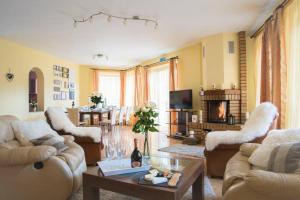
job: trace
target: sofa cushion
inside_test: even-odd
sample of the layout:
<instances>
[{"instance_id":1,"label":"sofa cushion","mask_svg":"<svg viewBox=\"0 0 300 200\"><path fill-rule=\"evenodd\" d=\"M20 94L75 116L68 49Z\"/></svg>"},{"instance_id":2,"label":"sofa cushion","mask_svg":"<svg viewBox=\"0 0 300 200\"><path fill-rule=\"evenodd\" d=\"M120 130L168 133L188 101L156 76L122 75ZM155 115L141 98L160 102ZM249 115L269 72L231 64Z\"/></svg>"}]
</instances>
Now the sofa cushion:
<instances>
[{"instance_id":1,"label":"sofa cushion","mask_svg":"<svg viewBox=\"0 0 300 200\"><path fill-rule=\"evenodd\" d=\"M0 150L1 148L4 149L13 149L19 147L20 147L20 143L16 140L13 140L0 144Z\"/></svg>"},{"instance_id":2,"label":"sofa cushion","mask_svg":"<svg viewBox=\"0 0 300 200\"><path fill-rule=\"evenodd\" d=\"M3 143L10 141L14 139L14 133L11 126L11 122L14 121L18 120L19 119L15 117L10 115L2 115L4 116L0 116L0 144Z\"/></svg>"},{"instance_id":3,"label":"sofa cushion","mask_svg":"<svg viewBox=\"0 0 300 200\"><path fill-rule=\"evenodd\" d=\"M64 140L60 137L55 136L51 134L47 134L49 135L43 136L43 137L32 140L29 141L32 143L36 146L42 145L46 145L55 147L57 151L59 154L69 148L68 146L64 144Z\"/></svg>"},{"instance_id":4,"label":"sofa cushion","mask_svg":"<svg viewBox=\"0 0 300 200\"><path fill-rule=\"evenodd\" d=\"M270 131L268 135L264 140L260 146L255 150L249 158L249 162L253 165L257 166L265 170L267 169L268 164L271 153L274 148L275 147L279 145L284 143L295 142L300 142L300 129L290 129L286 130L276 130Z\"/></svg>"},{"instance_id":5,"label":"sofa cushion","mask_svg":"<svg viewBox=\"0 0 300 200\"><path fill-rule=\"evenodd\" d=\"M73 142L72 143L68 143L69 148L61 153L59 156L61 158L67 163L72 171L73 172L78 168L85 158L84 156L84 152L82 148L77 144Z\"/></svg>"},{"instance_id":6,"label":"sofa cushion","mask_svg":"<svg viewBox=\"0 0 300 200\"><path fill-rule=\"evenodd\" d=\"M33 121L16 121L12 122L12 126L16 137L19 142L24 146L30 146L34 145L29 141L36 139L41 138L47 135L54 135L55 137L59 137L61 141L64 141L64 139L51 129L49 125L43 120L37 120Z\"/></svg>"},{"instance_id":7,"label":"sofa cushion","mask_svg":"<svg viewBox=\"0 0 300 200\"><path fill-rule=\"evenodd\" d=\"M240 182L244 180L244 176L248 173L251 168L251 167L248 161L248 157L242 155L241 152L238 152L228 161L224 175L224 178L222 192L224 195L225 193L231 186Z\"/></svg>"},{"instance_id":8,"label":"sofa cushion","mask_svg":"<svg viewBox=\"0 0 300 200\"><path fill-rule=\"evenodd\" d=\"M250 157L253 152L260 146L260 144L254 143L245 143L240 146L240 151L243 156Z\"/></svg>"},{"instance_id":9,"label":"sofa cushion","mask_svg":"<svg viewBox=\"0 0 300 200\"><path fill-rule=\"evenodd\" d=\"M300 142L296 142L298 143L287 143L281 144L275 147L272 151L269 160L267 170L279 173L300 173Z\"/></svg>"}]
</instances>

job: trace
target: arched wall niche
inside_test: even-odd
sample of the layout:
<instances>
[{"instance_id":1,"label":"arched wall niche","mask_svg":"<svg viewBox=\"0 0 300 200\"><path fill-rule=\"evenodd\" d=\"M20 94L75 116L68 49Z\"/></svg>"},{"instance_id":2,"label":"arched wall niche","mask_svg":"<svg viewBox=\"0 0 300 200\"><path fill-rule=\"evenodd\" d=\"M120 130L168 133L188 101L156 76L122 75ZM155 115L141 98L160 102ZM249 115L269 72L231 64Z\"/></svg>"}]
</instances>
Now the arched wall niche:
<instances>
[{"instance_id":1,"label":"arched wall niche","mask_svg":"<svg viewBox=\"0 0 300 200\"><path fill-rule=\"evenodd\" d=\"M36 68L32 68L29 73L29 112L33 112L44 111L44 77L43 73L40 69L35 67Z\"/></svg>"}]
</instances>

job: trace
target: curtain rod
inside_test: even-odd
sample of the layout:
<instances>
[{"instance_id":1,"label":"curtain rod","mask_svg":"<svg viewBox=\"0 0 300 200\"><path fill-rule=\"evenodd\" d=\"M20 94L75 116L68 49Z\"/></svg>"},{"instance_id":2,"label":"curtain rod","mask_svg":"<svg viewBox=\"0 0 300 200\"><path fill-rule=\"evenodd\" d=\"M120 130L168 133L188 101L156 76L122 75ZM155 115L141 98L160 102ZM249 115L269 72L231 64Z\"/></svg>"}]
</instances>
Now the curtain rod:
<instances>
[{"instance_id":1,"label":"curtain rod","mask_svg":"<svg viewBox=\"0 0 300 200\"><path fill-rule=\"evenodd\" d=\"M89 68L93 70L106 71L113 71L117 72L121 71L125 71L128 69L109 69L103 68L105 69L97 68Z\"/></svg>"},{"instance_id":2,"label":"curtain rod","mask_svg":"<svg viewBox=\"0 0 300 200\"><path fill-rule=\"evenodd\" d=\"M260 33L263 31L265 25L268 21L273 19L273 13L271 16L267 18L263 24L252 34L250 38L254 38ZM278 9L286 6L294 0L284 0L281 4L276 7L274 11L278 10Z\"/></svg>"},{"instance_id":3,"label":"curtain rod","mask_svg":"<svg viewBox=\"0 0 300 200\"><path fill-rule=\"evenodd\" d=\"M180 59L178 58L180 57L177 56L169 58L164 61L160 61L153 63L143 66L139 65L138 66L132 67L125 69L100 69L92 68L92 70L96 70L109 71L126 71L131 70L135 68L140 66L142 67L149 68L162 64L169 62L172 59Z\"/></svg>"},{"instance_id":4,"label":"curtain rod","mask_svg":"<svg viewBox=\"0 0 300 200\"><path fill-rule=\"evenodd\" d=\"M144 67L149 68L159 65L164 64L168 62L173 59L179 59L179 57L177 56L173 57L172 57L168 59L167 59L164 61L160 61L153 63L143 66Z\"/></svg>"}]
</instances>

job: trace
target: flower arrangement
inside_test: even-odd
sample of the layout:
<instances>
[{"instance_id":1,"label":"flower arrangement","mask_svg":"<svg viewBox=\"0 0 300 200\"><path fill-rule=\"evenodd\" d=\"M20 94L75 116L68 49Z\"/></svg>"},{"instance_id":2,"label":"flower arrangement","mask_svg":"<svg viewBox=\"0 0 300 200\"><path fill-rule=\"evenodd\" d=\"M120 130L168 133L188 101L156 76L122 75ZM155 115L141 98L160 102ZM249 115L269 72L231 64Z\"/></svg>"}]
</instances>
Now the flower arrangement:
<instances>
[{"instance_id":1,"label":"flower arrangement","mask_svg":"<svg viewBox=\"0 0 300 200\"><path fill-rule=\"evenodd\" d=\"M29 103L31 109L34 113L37 109L37 105L38 107L37 101L33 100L30 100Z\"/></svg>"},{"instance_id":2,"label":"flower arrangement","mask_svg":"<svg viewBox=\"0 0 300 200\"><path fill-rule=\"evenodd\" d=\"M99 103L103 103L104 102L103 99L103 95L99 93L93 93L91 97L90 98L91 102L94 103L93 109L94 108L96 108Z\"/></svg>"},{"instance_id":3,"label":"flower arrangement","mask_svg":"<svg viewBox=\"0 0 300 200\"><path fill-rule=\"evenodd\" d=\"M151 132L158 132L157 126L159 125L155 122L155 121L158 116L158 114L156 111L156 107L155 103L151 102L148 102L141 107L137 107L135 110L134 116L137 117L138 120L137 121L134 125L132 131L136 133L141 133L145 135L144 148L144 156L149 156L148 134L149 130Z\"/></svg>"},{"instance_id":4,"label":"flower arrangement","mask_svg":"<svg viewBox=\"0 0 300 200\"><path fill-rule=\"evenodd\" d=\"M33 108L36 108L37 106L37 102L34 100L30 100L30 101L29 105Z\"/></svg>"}]
</instances>

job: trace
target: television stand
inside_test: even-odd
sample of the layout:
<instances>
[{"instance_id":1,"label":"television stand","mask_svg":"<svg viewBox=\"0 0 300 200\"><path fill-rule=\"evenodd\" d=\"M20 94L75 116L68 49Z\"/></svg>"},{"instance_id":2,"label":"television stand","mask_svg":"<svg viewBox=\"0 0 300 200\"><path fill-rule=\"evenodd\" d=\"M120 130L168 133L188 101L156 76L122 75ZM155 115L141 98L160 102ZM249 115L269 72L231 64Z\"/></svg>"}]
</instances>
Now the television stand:
<instances>
[{"instance_id":1,"label":"television stand","mask_svg":"<svg viewBox=\"0 0 300 200\"><path fill-rule=\"evenodd\" d=\"M177 139L182 139L182 140L188 137L188 132L187 123L191 121L192 113L195 111L189 110L184 110L180 109L182 110L170 110L166 112L169 112L169 137L171 137Z\"/></svg>"}]
</instances>

